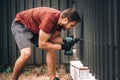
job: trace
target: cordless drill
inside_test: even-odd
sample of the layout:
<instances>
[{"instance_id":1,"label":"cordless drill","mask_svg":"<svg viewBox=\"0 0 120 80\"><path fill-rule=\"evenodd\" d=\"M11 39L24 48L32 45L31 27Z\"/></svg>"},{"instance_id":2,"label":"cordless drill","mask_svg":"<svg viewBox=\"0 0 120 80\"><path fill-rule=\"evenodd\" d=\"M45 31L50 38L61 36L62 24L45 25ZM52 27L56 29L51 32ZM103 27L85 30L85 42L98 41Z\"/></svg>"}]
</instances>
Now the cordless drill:
<instances>
[{"instance_id":1,"label":"cordless drill","mask_svg":"<svg viewBox=\"0 0 120 80\"><path fill-rule=\"evenodd\" d=\"M75 38L72 36L68 37L65 37L63 41L64 42L66 42L70 44L71 46L72 48L73 46L73 45L79 41L80 39L79 38ZM67 50L66 49L64 55L72 56L73 52L72 52L71 48Z\"/></svg>"}]
</instances>

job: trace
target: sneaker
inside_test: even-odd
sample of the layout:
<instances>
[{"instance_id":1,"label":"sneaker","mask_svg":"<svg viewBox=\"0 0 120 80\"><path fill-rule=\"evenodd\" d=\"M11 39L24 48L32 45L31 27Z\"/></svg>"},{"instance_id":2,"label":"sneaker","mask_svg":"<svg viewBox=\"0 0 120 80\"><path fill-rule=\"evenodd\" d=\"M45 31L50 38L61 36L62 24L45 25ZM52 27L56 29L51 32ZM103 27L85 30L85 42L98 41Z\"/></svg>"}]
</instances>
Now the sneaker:
<instances>
[{"instance_id":1,"label":"sneaker","mask_svg":"<svg viewBox=\"0 0 120 80\"><path fill-rule=\"evenodd\" d=\"M61 80L59 78L55 77L54 80Z\"/></svg>"}]
</instances>

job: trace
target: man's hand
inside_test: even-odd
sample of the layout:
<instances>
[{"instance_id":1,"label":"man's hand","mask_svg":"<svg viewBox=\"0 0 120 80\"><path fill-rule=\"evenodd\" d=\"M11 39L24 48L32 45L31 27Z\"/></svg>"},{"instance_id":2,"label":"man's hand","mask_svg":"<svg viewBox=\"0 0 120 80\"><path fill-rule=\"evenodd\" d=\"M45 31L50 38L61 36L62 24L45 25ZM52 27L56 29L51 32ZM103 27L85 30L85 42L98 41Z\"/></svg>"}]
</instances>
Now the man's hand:
<instances>
[{"instance_id":1,"label":"man's hand","mask_svg":"<svg viewBox=\"0 0 120 80\"><path fill-rule=\"evenodd\" d=\"M70 46L72 45L66 42L65 42L61 45L61 49L64 50L70 50L72 46Z\"/></svg>"}]
</instances>

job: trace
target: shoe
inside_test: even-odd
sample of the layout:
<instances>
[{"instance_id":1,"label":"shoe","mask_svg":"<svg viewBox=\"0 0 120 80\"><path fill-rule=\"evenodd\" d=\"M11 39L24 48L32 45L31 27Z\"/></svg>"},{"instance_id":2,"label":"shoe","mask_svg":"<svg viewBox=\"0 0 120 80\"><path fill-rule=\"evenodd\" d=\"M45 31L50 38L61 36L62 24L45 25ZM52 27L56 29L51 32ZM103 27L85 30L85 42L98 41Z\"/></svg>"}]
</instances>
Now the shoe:
<instances>
[{"instance_id":1,"label":"shoe","mask_svg":"<svg viewBox=\"0 0 120 80\"><path fill-rule=\"evenodd\" d=\"M54 80L61 80L59 78L55 77Z\"/></svg>"}]
</instances>

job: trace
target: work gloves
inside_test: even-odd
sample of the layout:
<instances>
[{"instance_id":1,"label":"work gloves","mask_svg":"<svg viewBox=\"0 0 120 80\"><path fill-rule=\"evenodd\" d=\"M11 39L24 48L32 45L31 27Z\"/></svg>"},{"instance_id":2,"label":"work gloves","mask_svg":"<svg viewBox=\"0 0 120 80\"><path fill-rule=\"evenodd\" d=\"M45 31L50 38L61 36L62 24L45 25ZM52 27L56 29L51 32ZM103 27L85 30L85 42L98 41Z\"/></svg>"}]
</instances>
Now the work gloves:
<instances>
[{"instance_id":1,"label":"work gloves","mask_svg":"<svg viewBox=\"0 0 120 80\"><path fill-rule=\"evenodd\" d=\"M70 50L73 45L70 43L72 42L71 39L73 37L65 37L64 39L63 37L63 42L65 42L61 45L62 49L63 50ZM69 38L70 38L70 39L69 40Z\"/></svg>"},{"instance_id":2,"label":"work gloves","mask_svg":"<svg viewBox=\"0 0 120 80\"><path fill-rule=\"evenodd\" d=\"M63 42L65 43L61 44L61 49L64 50L70 50L72 46L71 45L71 44L67 42Z\"/></svg>"},{"instance_id":3,"label":"work gloves","mask_svg":"<svg viewBox=\"0 0 120 80\"><path fill-rule=\"evenodd\" d=\"M60 79L56 77L52 80L60 80Z\"/></svg>"}]
</instances>

